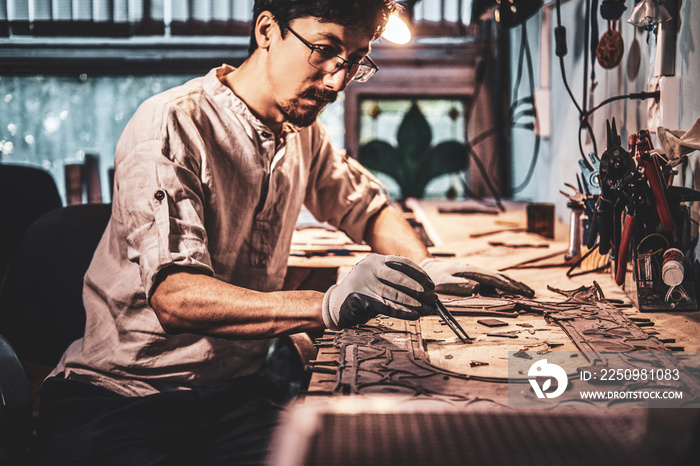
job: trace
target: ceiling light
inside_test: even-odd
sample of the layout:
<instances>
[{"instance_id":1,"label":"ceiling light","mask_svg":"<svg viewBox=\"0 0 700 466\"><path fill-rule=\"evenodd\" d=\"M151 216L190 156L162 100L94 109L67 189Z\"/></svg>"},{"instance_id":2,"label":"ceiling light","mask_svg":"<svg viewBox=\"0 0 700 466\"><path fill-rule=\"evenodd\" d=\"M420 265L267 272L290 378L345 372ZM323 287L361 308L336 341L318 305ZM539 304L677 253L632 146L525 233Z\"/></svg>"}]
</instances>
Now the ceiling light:
<instances>
[{"instance_id":1,"label":"ceiling light","mask_svg":"<svg viewBox=\"0 0 700 466\"><path fill-rule=\"evenodd\" d=\"M385 39L396 44L407 44L411 39L411 33L406 23L396 14L392 14L389 18L386 27L382 36Z\"/></svg>"}]
</instances>

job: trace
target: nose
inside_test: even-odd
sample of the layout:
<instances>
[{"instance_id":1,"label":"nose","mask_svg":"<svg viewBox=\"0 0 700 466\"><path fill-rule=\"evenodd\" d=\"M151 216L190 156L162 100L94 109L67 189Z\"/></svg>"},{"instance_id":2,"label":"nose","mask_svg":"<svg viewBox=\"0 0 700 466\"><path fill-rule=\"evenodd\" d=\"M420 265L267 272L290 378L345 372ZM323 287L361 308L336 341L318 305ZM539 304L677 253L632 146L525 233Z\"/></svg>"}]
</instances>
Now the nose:
<instances>
[{"instance_id":1,"label":"nose","mask_svg":"<svg viewBox=\"0 0 700 466\"><path fill-rule=\"evenodd\" d=\"M342 68L334 72L324 74L324 84L327 88L332 90L336 92L340 92L345 89L349 81L348 76L349 78L347 67L342 67Z\"/></svg>"}]
</instances>

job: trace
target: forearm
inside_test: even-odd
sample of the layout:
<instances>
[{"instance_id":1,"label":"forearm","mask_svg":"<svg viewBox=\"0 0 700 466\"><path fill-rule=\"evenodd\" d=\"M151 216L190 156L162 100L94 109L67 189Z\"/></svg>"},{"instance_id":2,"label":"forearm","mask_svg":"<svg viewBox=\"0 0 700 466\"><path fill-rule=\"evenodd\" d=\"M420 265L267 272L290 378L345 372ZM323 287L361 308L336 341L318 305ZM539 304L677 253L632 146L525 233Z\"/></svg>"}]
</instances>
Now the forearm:
<instances>
[{"instance_id":1,"label":"forearm","mask_svg":"<svg viewBox=\"0 0 700 466\"><path fill-rule=\"evenodd\" d=\"M425 259L431 256L424 244L416 234L411 226L395 208L388 206L371 219L367 226L365 234L365 240L372 248L376 252L382 254L395 254L408 258L418 264Z\"/></svg>"},{"instance_id":2,"label":"forearm","mask_svg":"<svg viewBox=\"0 0 700 466\"><path fill-rule=\"evenodd\" d=\"M183 271L167 274L157 287L151 298L151 305L165 331L169 333L191 333L235 339L260 339L324 328L321 312L323 293L310 291L259 292L234 286L217 279L205 275Z\"/></svg>"}]
</instances>

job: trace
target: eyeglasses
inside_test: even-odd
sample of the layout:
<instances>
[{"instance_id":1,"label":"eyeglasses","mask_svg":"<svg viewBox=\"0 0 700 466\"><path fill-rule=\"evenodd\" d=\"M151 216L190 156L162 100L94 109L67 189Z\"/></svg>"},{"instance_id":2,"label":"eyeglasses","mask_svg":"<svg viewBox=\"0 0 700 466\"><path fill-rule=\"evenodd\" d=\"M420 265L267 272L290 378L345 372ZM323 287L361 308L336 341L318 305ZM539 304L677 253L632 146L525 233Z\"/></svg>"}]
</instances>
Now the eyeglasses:
<instances>
[{"instance_id":1,"label":"eyeglasses","mask_svg":"<svg viewBox=\"0 0 700 466\"><path fill-rule=\"evenodd\" d=\"M289 26L283 26L288 30L306 46L311 50L308 60L308 63L315 68L327 73L333 74L343 69L347 68L347 75L349 80L353 80L359 82L365 82L378 70L378 66L369 56L365 56L360 62L351 62L335 54L335 52L332 47L325 45L318 45L312 44L304 39Z\"/></svg>"}]
</instances>

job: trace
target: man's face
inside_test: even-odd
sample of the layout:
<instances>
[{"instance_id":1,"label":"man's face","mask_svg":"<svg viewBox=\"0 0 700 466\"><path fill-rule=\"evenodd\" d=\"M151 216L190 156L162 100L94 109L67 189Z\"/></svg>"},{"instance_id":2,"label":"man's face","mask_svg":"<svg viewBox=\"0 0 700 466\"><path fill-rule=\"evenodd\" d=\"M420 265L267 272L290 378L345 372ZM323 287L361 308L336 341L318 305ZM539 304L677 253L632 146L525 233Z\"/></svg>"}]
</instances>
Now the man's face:
<instances>
[{"instance_id":1,"label":"man's face","mask_svg":"<svg viewBox=\"0 0 700 466\"><path fill-rule=\"evenodd\" d=\"M327 104L335 101L338 93L345 89L351 77L346 68L333 73L328 73L314 67L308 62L312 50L287 29L285 38L280 40L277 45L270 47L270 63L268 67L268 77L272 85L277 107L287 121L295 125L304 127L313 123L320 112ZM331 23L323 23L312 17L294 19L289 25L301 38L314 46L322 46L324 51L330 52L352 62L358 62L369 53L371 34L361 27L352 27Z\"/></svg>"}]
</instances>

